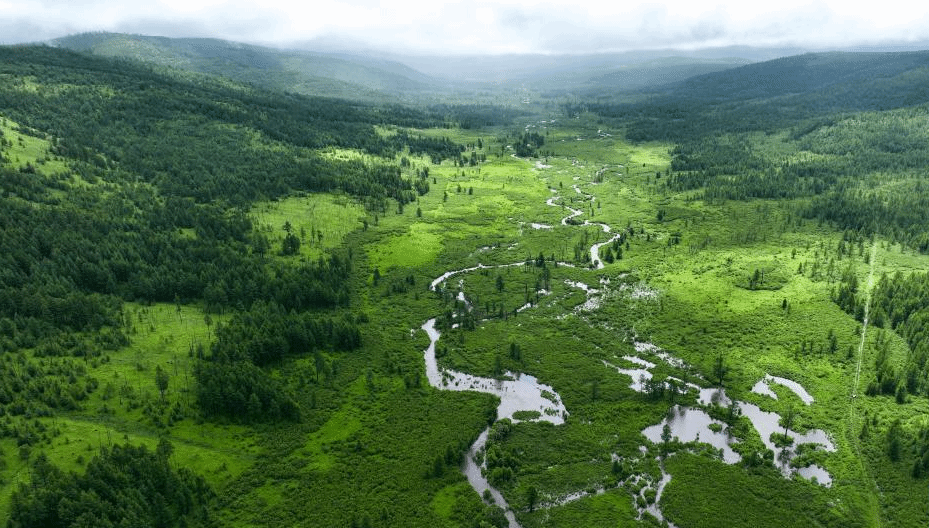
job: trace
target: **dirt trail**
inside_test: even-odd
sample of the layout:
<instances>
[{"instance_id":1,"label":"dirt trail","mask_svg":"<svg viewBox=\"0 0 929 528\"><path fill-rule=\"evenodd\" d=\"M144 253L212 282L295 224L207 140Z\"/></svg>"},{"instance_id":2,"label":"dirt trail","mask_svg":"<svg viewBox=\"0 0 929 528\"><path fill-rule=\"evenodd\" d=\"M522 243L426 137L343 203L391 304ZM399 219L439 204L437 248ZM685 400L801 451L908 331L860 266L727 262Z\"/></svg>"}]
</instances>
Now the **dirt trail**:
<instances>
[{"instance_id":1,"label":"dirt trail","mask_svg":"<svg viewBox=\"0 0 929 528\"><path fill-rule=\"evenodd\" d=\"M866 477L875 491L875 495L872 495L871 504L873 514L870 525L880 526L882 522L880 518L879 507L874 499L880 492L873 474L863 462L859 436L860 424L860 419L857 413L858 392L862 364L869 320L869 316L874 280L874 272L878 241L874 240L871 250L869 272L866 284L866 295L860 339L857 351L857 359L854 383L849 401L849 410L846 422L846 436L857 455L857 461L862 475Z\"/></svg>"},{"instance_id":2,"label":"dirt trail","mask_svg":"<svg viewBox=\"0 0 929 528\"><path fill-rule=\"evenodd\" d=\"M854 385L852 391L852 398L857 398L860 379L860 375L864 349L869 321L869 313L873 288L875 263L877 248L877 241L875 240L871 249L871 253L869 261L870 267L867 281L865 286L866 290L866 296L861 334L857 352L857 361Z\"/></svg>"}]
</instances>

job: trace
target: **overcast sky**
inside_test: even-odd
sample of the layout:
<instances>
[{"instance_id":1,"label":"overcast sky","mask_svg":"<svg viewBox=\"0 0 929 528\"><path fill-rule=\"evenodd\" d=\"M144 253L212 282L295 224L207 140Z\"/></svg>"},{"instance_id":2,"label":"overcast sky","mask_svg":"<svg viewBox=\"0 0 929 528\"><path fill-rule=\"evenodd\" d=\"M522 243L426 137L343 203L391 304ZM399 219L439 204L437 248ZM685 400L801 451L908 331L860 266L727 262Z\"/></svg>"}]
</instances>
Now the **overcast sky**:
<instances>
[{"instance_id":1,"label":"overcast sky","mask_svg":"<svg viewBox=\"0 0 929 528\"><path fill-rule=\"evenodd\" d=\"M108 31L179 37L211 37L262 44L285 45L337 37L346 43L361 44L389 51L423 53L571 53L676 47L686 49L735 45L829 48L929 40L929 5L914 0L813 0L783 0L776 2L741 0L699 2L672 0L656 2L605 0L594 2L562 0L543 2L509 0L444 2L432 0L389 2L376 0L287 2L279 0L142 0L133 2L106 0L0 0L0 43L41 41L84 31Z\"/></svg>"}]
</instances>

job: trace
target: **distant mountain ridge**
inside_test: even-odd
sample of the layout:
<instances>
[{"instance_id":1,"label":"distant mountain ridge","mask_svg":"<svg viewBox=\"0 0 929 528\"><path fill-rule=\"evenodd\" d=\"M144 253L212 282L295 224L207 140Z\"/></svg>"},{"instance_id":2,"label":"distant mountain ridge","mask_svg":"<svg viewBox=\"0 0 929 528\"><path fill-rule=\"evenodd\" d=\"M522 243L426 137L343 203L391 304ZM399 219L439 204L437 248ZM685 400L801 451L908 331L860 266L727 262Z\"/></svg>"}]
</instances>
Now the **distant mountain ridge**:
<instances>
[{"instance_id":1,"label":"distant mountain ridge","mask_svg":"<svg viewBox=\"0 0 929 528\"><path fill-rule=\"evenodd\" d=\"M929 67L929 51L914 51L910 52L838 52L814 53L785 57L735 68L726 71L706 74L687 79L674 87L675 95L706 100L723 100L764 98L806 93L827 89L831 86L879 84L910 71Z\"/></svg>"},{"instance_id":2,"label":"distant mountain ridge","mask_svg":"<svg viewBox=\"0 0 929 528\"><path fill-rule=\"evenodd\" d=\"M435 80L403 64L383 59L356 57L277 49L207 38L175 38L107 33L86 33L53 40L50 45L102 56L128 58L167 67L226 77L238 82L258 84L275 89L313 95L380 101L390 100L402 93L413 93L433 88Z\"/></svg>"},{"instance_id":3,"label":"distant mountain ridge","mask_svg":"<svg viewBox=\"0 0 929 528\"><path fill-rule=\"evenodd\" d=\"M50 45L101 56L126 58L166 67L225 77L233 80L291 92L382 102L399 101L408 103L439 102L455 91L467 93L524 87L539 91L575 91L596 93L628 90L677 81L694 75L743 65L753 60L724 54L744 51L755 58L759 53L737 49L685 52L668 58L669 50L639 52L575 55L429 56L402 56L374 51L324 52L295 49L286 50L206 38L176 38L108 33L83 33L50 41ZM782 52L768 49L768 55Z\"/></svg>"},{"instance_id":4,"label":"distant mountain ridge","mask_svg":"<svg viewBox=\"0 0 929 528\"><path fill-rule=\"evenodd\" d=\"M330 52L279 49L206 38L175 38L107 33L86 33L53 40L50 45L102 56L127 58L159 66L228 78L234 82L258 85L280 91L381 103L434 104L451 100L468 103L478 94L504 94L510 101L522 99L512 94L526 90L552 96L565 95L600 101L619 100L616 96L633 92L639 101L644 97L659 105L691 103L733 106L736 102L784 97L785 113L795 114L789 106L825 105L833 110L898 107L925 99L929 82L929 51L861 52L826 52L781 56L799 50L734 47L702 50L654 50L580 55L418 56L402 56L374 51ZM926 77L926 84L906 76Z\"/></svg>"},{"instance_id":5,"label":"distant mountain ridge","mask_svg":"<svg viewBox=\"0 0 929 528\"><path fill-rule=\"evenodd\" d=\"M645 91L638 101L624 104L593 104L588 108L602 115L632 120L627 132L630 139L681 141L728 131L772 131L789 127L816 126L818 120L856 112L879 111L929 104L929 51L902 52L839 52L813 53L781 58L697 76Z\"/></svg>"}]
</instances>

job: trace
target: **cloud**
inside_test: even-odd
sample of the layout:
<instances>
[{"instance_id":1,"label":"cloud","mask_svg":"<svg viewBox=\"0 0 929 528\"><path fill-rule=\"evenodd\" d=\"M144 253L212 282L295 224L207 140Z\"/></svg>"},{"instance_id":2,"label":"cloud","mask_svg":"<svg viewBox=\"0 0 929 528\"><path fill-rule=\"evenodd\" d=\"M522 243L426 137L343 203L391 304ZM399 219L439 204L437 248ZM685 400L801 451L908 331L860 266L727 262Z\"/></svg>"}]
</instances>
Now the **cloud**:
<instances>
[{"instance_id":1,"label":"cloud","mask_svg":"<svg viewBox=\"0 0 929 528\"><path fill-rule=\"evenodd\" d=\"M330 35L390 50L424 53L583 52L675 47L690 48L726 45L796 45L809 47L846 46L890 40L929 40L929 7L916 7L907 0L883 0L879 3L852 0L783 0L773 3L721 0L706 2L671 0L656 2L591 2L587 5L576 1L482 0L443 2L419 0L397 3L369 0L299 3L280 0L154 0L130 3L111 0L0 0L0 42L38 41L81 31L114 31L178 37L215 37L230 40L286 45Z\"/></svg>"}]
</instances>

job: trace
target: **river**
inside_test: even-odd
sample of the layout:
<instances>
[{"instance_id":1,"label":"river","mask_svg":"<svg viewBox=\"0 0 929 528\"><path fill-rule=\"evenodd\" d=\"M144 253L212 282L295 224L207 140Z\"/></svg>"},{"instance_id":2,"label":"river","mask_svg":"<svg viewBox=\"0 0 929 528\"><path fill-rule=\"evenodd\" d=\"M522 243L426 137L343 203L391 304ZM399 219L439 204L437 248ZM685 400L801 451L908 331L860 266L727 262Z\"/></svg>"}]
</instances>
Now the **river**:
<instances>
[{"instance_id":1,"label":"river","mask_svg":"<svg viewBox=\"0 0 929 528\"><path fill-rule=\"evenodd\" d=\"M435 352L441 333L436 327L436 317L426 321L420 328L429 336L429 344L423 353L429 384L440 390L481 392L498 396L497 420L506 418L519 423L514 417L519 410L539 413L535 420L563 424L569 413L556 390L528 374L508 372L500 379L486 378L438 367ZM831 486L831 477L825 469L814 465L801 468L792 468L790 462L796 455L793 447L778 448L773 442L772 434L785 431L779 424L780 416L775 413L764 411L755 404L730 400L722 389L680 382L679 386L686 390L697 390L700 405L733 406L750 420L766 447L774 451L776 460L786 478L795 472L808 479L816 478L820 485ZM658 443L665 425L669 426L672 436L683 442L697 441L710 444L719 450L722 461L732 464L742 459L731 446L739 441L725 432L725 424L712 418L702 409L675 405L663 421L642 431L643 435L652 442ZM482 498L489 496L492 502L504 509L510 528L521 528L503 495L489 483L482 473L483 450L486 445L489 427L481 433L470 447L461 468L469 483ZM631 378L630 388L639 392L645 389L645 381L650 380L655 363L639 356L626 355L621 358L639 368L623 368L603 360L605 366ZM755 393L777 398L769 384L779 384L791 390L807 405L813 402L812 396L799 384L789 379L767 375L752 388ZM830 452L836 449L826 433L818 429L801 434L791 430L786 431L793 441L793 445L814 444ZM435 290L453 276L484 269L523 266L525 261L493 265L478 264L467 268L446 271L430 283L430 290ZM640 354L647 354L676 368L683 369L686 363L651 344L636 341L634 349ZM657 491L655 503L639 510L640 516L646 511L663 520L658 504L661 494L671 478L663 469L661 481L647 484ZM560 225L597 226L608 235L612 230L608 224L586 221L582 223L572 222L573 218L582 215L584 211L561 204L570 212L561 219ZM604 266L599 257L600 248L618 239L621 235L615 235L606 241L592 244L589 251L591 266L601 270ZM583 289L587 295L589 304L598 291L582 283L566 281L568 285ZM591 493L582 491L548 504L553 505L577 500ZM573 190L592 205L596 200L594 196L584 192L575 184ZM558 207L561 195L546 199L547 206ZM534 229L552 229L548 224L530 223ZM462 289L457 296L467 304L467 297Z\"/></svg>"}]
</instances>

